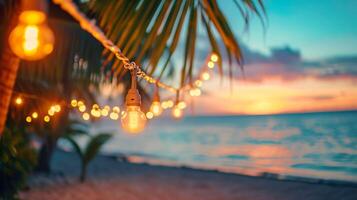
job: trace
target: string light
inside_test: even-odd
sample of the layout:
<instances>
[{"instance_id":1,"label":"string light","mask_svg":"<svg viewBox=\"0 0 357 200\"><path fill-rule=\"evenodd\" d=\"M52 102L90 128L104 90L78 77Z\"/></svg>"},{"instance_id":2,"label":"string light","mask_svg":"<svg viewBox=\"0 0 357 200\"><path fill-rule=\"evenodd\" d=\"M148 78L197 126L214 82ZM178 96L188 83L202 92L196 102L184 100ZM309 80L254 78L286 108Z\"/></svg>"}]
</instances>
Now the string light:
<instances>
[{"instance_id":1,"label":"string light","mask_svg":"<svg viewBox=\"0 0 357 200\"><path fill-rule=\"evenodd\" d=\"M196 88L197 87L201 87L203 83L202 82L201 80L196 80L195 83Z\"/></svg>"},{"instance_id":2,"label":"string light","mask_svg":"<svg viewBox=\"0 0 357 200\"><path fill-rule=\"evenodd\" d=\"M190 89L190 83L183 85L179 88L174 87L166 84L157 79L154 78L146 74L135 62L131 62L114 43L105 36L106 35L93 21L89 19L79 10L77 6L73 1L69 0L65 1L59 0L53 0L54 3L59 5L64 10L71 15L74 19L78 20L82 28L88 32L102 44L103 46L114 54L116 58L122 62L125 69L131 71L135 69L137 71L136 76L143 79L151 84L155 84L159 87L171 92L175 92L184 89ZM214 53L210 55L210 59L212 62L216 62L220 59L217 54ZM203 80L209 80L209 74L204 76Z\"/></svg>"},{"instance_id":3,"label":"string light","mask_svg":"<svg viewBox=\"0 0 357 200\"><path fill-rule=\"evenodd\" d=\"M26 122L31 123L32 122L32 118L29 116L26 117Z\"/></svg>"},{"instance_id":4,"label":"string light","mask_svg":"<svg viewBox=\"0 0 357 200\"><path fill-rule=\"evenodd\" d=\"M181 109L185 109L187 105L185 105L187 104L183 101L180 102L176 105Z\"/></svg>"},{"instance_id":5,"label":"string light","mask_svg":"<svg viewBox=\"0 0 357 200\"><path fill-rule=\"evenodd\" d=\"M123 114L121 118L121 120L122 126L124 130L130 133L138 133L144 130L146 123L147 120L145 114L141 111L140 107L141 103L141 97L137 89L136 75L137 71L135 69L131 71L131 87L128 92L126 98L126 110Z\"/></svg>"},{"instance_id":6,"label":"string light","mask_svg":"<svg viewBox=\"0 0 357 200\"><path fill-rule=\"evenodd\" d=\"M155 91L156 89L154 96L153 101L150 107L150 113L151 113L155 116L157 116L161 115L161 114L163 110L163 108L161 106L160 100L158 87L156 85ZM150 120L152 117L151 118L148 117ZM146 116L148 116L148 113L147 114ZM149 115L149 117L150 116L152 115Z\"/></svg>"},{"instance_id":7,"label":"string light","mask_svg":"<svg viewBox=\"0 0 357 200\"><path fill-rule=\"evenodd\" d=\"M109 119L116 120L119 118L119 114L115 112L111 112L109 116L111 118Z\"/></svg>"},{"instance_id":8,"label":"string light","mask_svg":"<svg viewBox=\"0 0 357 200\"><path fill-rule=\"evenodd\" d=\"M56 112L60 112L61 110L61 106L57 104L53 106L54 111Z\"/></svg>"},{"instance_id":9,"label":"string light","mask_svg":"<svg viewBox=\"0 0 357 200\"><path fill-rule=\"evenodd\" d=\"M110 106L106 105L104 107L105 110L110 111ZM118 112L119 112L119 111L118 110Z\"/></svg>"},{"instance_id":10,"label":"string light","mask_svg":"<svg viewBox=\"0 0 357 200\"><path fill-rule=\"evenodd\" d=\"M183 115L183 109L187 106L185 102L178 102L178 97L175 104L172 100L164 101L161 103L154 98L149 112L143 113L140 108L141 100L140 96L136 88L136 77L143 79L149 83L172 92L179 92L177 91L188 92L192 96L200 96L202 92L200 89L203 80L210 80L210 73L205 69L198 75L196 80L193 80L189 83L181 85L181 87L176 88L166 84L146 74L135 62L131 62L113 42L109 40L101 30L93 22L86 18L84 14L80 12L76 5L70 0L67 1L55 0L53 2L59 5L72 16L80 22L81 27L90 33L115 55L116 58L123 62L125 69L130 71L132 76L132 87L129 91L126 98L126 110L122 112L121 122L124 130L135 133L143 130L146 123L146 118L157 116L162 112L162 109L172 108L173 116L180 119ZM104 116L108 116L115 121L119 118L120 108L115 105L110 113L110 107L108 106L101 110L98 104L93 104L90 114L86 112L86 106L83 102L72 99L70 103L71 107L77 107L79 111L83 113L82 116L84 120L89 120L91 114L96 117ZM208 62L203 67L207 67L211 69L215 67L215 63L220 59L216 53L212 53ZM33 40L34 37L30 37L31 40L27 45L32 48L36 48L37 39ZM48 114L51 116L60 111L61 108L57 109L57 107L53 109L53 112L49 109ZM34 35L38 34L36 28L33 29L29 28L29 35ZM23 40L30 39L25 37Z\"/></svg>"},{"instance_id":11,"label":"string light","mask_svg":"<svg viewBox=\"0 0 357 200\"><path fill-rule=\"evenodd\" d=\"M48 115L53 116L55 113L54 109L51 109L51 107L48 111Z\"/></svg>"},{"instance_id":12,"label":"string light","mask_svg":"<svg viewBox=\"0 0 357 200\"><path fill-rule=\"evenodd\" d=\"M168 109L169 107L167 101L164 101L161 103L161 107L164 109Z\"/></svg>"},{"instance_id":13,"label":"string light","mask_svg":"<svg viewBox=\"0 0 357 200\"><path fill-rule=\"evenodd\" d=\"M218 56L218 55L214 53L210 56L212 57L210 58L212 62L217 62L219 57Z\"/></svg>"},{"instance_id":14,"label":"string light","mask_svg":"<svg viewBox=\"0 0 357 200\"><path fill-rule=\"evenodd\" d=\"M105 117L108 116L109 112L109 110L108 110L104 108L104 109L101 110L101 115Z\"/></svg>"},{"instance_id":15,"label":"string light","mask_svg":"<svg viewBox=\"0 0 357 200\"><path fill-rule=\"evenodd\" d=\"M21 97L17 97L15 100L15 104L18 105L22 105L23 103L23 99Z\"/></svg>"},{"instance_id":16,"label":"string light","mask_svg":"<svg viewBox=\"0 0 357 200\"><path fill-rule=\"evenodd\" d=\"M31 118L37 119L38 117L38 113L37 112L33 112L31 116L33 117Z\"/></svg>"},{"instance_id":17,"label":"string light","mask_svg":"<svg viewBox=\"0 0 357 200\"><path fill-rule=\"evenodd\" d=\"M154 113L149 111L149 112L146 113L147 120L148 119L152 119L154 117Z\"/></svg>"},{"instance_id":18,"label":"string light","mask_svg":"<svg viewBox=\"0 0 357 200\"><path fill-rule=\"evenodd\" d=\"M50 118L47 114L45 117L44 115L44 120L46 123L50 122Z\"/></svg>"},{"instance_id":19,"label":"string light","mask_svg":"<svg viewBox=\"0 0 357 200\"><path fill-rule=\"evenodd\" d=\"M85 112L86 110L86 106L84 105L80 105L78 108L79 111L81 112Z\"/></svg>"},{"instance_id":20,"label":"string light","mask_svg":"<svg viewBox=\"0 0 357 200\"><path fill-rule=\"evenodd\" d=\"M174 106L174 102L172 100L168 100L167 102L168 108L172 108Z\"/></svg>"},{"instance_id":21,"label":"string light","mask_svg":"<svg viewBox=\"0 0 357 200\"><path fill-rule=\"evenodd\" d=\"M183 110L181 109L180 108L178 105L175 105L172 110L172 114L175 119L181 119L183 116Z\"/></svg>"},{"instance_id":22,"label":"string light","mask_svg":"<svg viewBox=\"0 0 357 200\"><path fill-rule=\"evenodd\" d=\"M76 99L72 99L71 102L71 106L73 107L77 107L78 103Z\"/></svg>"},{"instance_id":23,"label":"string light","mask_svg":"<svg viewBox=\"0 0 357 200\"><path fill-rule=\"evenodd\" d=\"M210 79L210 74L208 72L204 72L203 74L202 72L202 79L206 81Z\"/></svg>"},{"instance_id":24,"label":"string light","mask_svg":"<svg viewBox=\"0 0 357 200\"><path fill-rule=\"evenodd\" d=\"M212 61L209 61L207 65L210 69L213 69L215 65L214 64Z\"/></svg>"},{"instance_id":25,"label":"string light","mask_svg":"<svg viewBox=\"0 0 357 200\"><path fill-rule=\"evenodd\" d=\"M93 109L91 111L91 115L97 118L101 116L101 111L99 110L99 106L95 105L93 105Z\"/></svg>"},{"instance_id":26,"label":"string light","mask_svg":"<svg viewBox=\"0 0 357 200\"><path fill-rule=\"evenodd\" d=\"M19 16L19 24L14 28L10 34L9 39L9 44L11 49L16 55L22 59L29 60L37 60L42 58L51 53L53 49L54 39L53 33L46 23L46 15L43 8L46 1L42 0L40 1L31 1L31 3L24 3L23 6L22 11Z\"/></svg>"},{"instance_id":27,"label":"string light","mask_svg":"<svg viewBox=\"0 0 357 200\"><path fill-rule=\"evenodd\" d=\"M120 108L118 106L114 106L112 110L113 110L113 112L119 113L120 112Z\"/></svg>"},{"instance_id":28,"label":"string light","mask_svg":"<svg viewBox=\"0 0 357 200\"><path fill-rule=\"evenodd\" d=\"M88 121L90 119L90 115L89 114L85 112L85 113L82 114L82 116L83 120Z\"/></svg>"}]
</instances>

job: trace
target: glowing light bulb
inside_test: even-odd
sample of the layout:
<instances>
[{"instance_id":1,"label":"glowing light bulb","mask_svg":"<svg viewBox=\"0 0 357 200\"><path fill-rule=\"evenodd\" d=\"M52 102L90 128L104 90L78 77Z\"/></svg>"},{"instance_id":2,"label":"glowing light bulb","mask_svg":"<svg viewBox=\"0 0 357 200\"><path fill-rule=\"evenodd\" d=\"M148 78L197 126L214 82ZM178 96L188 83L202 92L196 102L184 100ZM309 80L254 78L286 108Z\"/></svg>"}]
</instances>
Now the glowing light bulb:
<instances>
[{"instance_id":1,"label":"glowing light bulb","mask_svg":"<svg viewBox=\"0 0 357 200\"><path fill-rule=\"evenodd\" d=\"M213 53L210 58L212 62L217 62L218 60L219 59L217 54Z\"/></svg>"},{"instance_id":2,"label":"glowing light bulb","mask_svg":"<svg viewBox=\"0 0 357 200\"><path fill-rule=\"evenodd\" d=\"M105 117L108 116L109 112L109 110L108 110L104 108L104 109L101 110L101 115Z\"/></svg>"},{"instance_id":3,"label":"glowing light bulb","mask_svg":"<svg viewBox=\"0 0 357 200\"><path fill-rule=\"evenodd\" d=\"M23 99L21 97L17 97L15 100L15 104L17 105L21 105L23 103Z\"/></svg>"},{"instance_id":4,"label":"glowing light bulb","mask_svg":"<svg viewBox=\"0 0 357 200\"><path fill-rule=\"evenodd\" d=\"M57 104L53 106L53 110L56 112L60 112L61 110L61 106Z\"/></svg>"},{"instance_id":5,"label":"glowing light bulb","mask_svg":"<svg viewBox=\"0 0 357 200\"><path fill-rule=\"evenodd\" d=\"M115 112L111 112L109 116L112 120L117 120L119 118L119 114Z\"/></svg>"},{"instance_id":6,"label":"glowing light bulb","mask_svg":"<svg viewBox=\"0 0 357 200\"><path fill-rule=\"evenodd\" d=\"M76 107L78 104L77 100L76 99L72 99L71 101L71 105L72 107Z\"/></svg>"},{"instance_id":7,"label":"glowing light bulb","mask_svg":"<svg viewBox=\"0 0 357 200\"><path fill-rule=\"evenodd\" d=\"M173 117L177 119L181 119L183 116L183 110L179 108L178 104L177 106L176 104L172 110L172 113Z\"/></svg>"},{"instance_id":8,"label":"glowing light bulb","mask_svg":"<svg viewBox=\"0 0 357 200\"><path fill-rule=\"evenodd\" d=\"M106 105L104 107L105 110L109 111L110 110L110 106Z\"/></svg>"},{"instance_id":9,"label":"glowing light bulb","mask_svg":"<svg viewBox=\"0 0 357 200\"><path fill-rule=\"evenodd\" d=\"M112 110L113 110L113 112L119 113L120 112L120 108L118 106L114 106Z\"/></svg>"},{"instance_id":10,"label":"glowing light bulb","mask_svg":"<svg viewBox=\"0 0 357 200\"><path fill-rule=\"evenodd\" d=\"M209 61L208 64L207 64L210 69L213 69L215 65L214 64L212 61Z\"/></svg>"},{"instance_id":11,"label":"glowing light bulb","mask_svg":"<svg viewBox=\"0 0 357 200\"><path fill-rule=\"evenodd\" d=\"M48 111L48 115L53 116L55 113L54 109L52 109L52 106Z\"/></svg>"},{"instance_id":12,"label":"glowing light bulb","mask_svg":"<svg viewBox=\"0 0 357 200\"><path fill-rule=\"evenodd\" d=\"M50 118L47 114L44 118L44 120L47 124L50 120Z\"/></svg>"},{"instance_id":13,"label":"glowing light bulb","mask_svg":"<svg viewBox=\"0 0 357 200\"><path fill-rule=\"evenodd\" d=\"M144 130L146 123L147 120L145 114L141 111L140 106L127 106L127 108L126 110L123 114L121 118L122 126L125 131L132 133L138 133Z\"/></svg>"},{"instance_id":14,"label":"glowing light bulb","mask_svg":"<svg viewBox=\"0 0 357 200\"><path fill-rule=\"evenodd\" d=\"M196 97L201 95L201 90L198 88L194 88L189 91L189 92L192 97Z\"/></svg>"},{"instance_id":15,"label":"glowing light bulb","mask_svg":"<svg viewBox=\"0 0 357 200\"><path fill-rule=\"evenodd\" d=\"M101 111L97 108L91 110L91 115L98 118L99 117L101 116Z\"/></svg>"},{"instance_id":16,"label":"glowing light bulb","mask_svg":"<svg viewBox=\"0 0 357 200\"><path fill-rule=\"evenodd\" d=\"M9 43L10 47L15 54L22 59L29 60L37 60L42 58L48 55L53 51L54 39L53 33L49 27L45 24L46 18L45 13L39 11L31 10L25 10L20 14L19 19L19 24L14 28L10 34L9 39Z\"/></svg>"},{"instance_id":17,"label":"glowing light bulb","mask_svg":"<svg viewBox=\"0 0 357 200\"><path fill-rule=\"evenodd\" d=\"M158 116L162 113L163 109L161 106L161 103L158 101L154 101L151 106L150 108L150 112L155 116Z\"/></svg>"},{"instance_id":18,"label":"glowing light bulb","mask_svg":"<svg viewBox=\"0 0 357 200\"><path fill-rule=\"evenodd\" d=\"M185 109L187 106L185 102L184 101L180 101L182 102L179 102L177 106L181 109Z\"/></svg>"},{"instance_id":19,"label":"glowing light bulb","mask_svg":"<svg viewBox=\"0 0 357 200\"><path fill-rule=\"evenodd\" d=\"M78 108L79 107L84 105L83 101L78 101L77 106L78 104Z\"/></svg>"},{"instance_id":20,"label":"glowing light bulb","mask_svg":"<svg viewBox=\"0 0 357 200\"><path fill-rule=\"evenodd\" d=\"M78 108L80 112L85 112L86 110L86 106L84 105L80 105Z\"/></svg>"},{"instance_id":21,"label":"glowing light bulb","mask_svg":"<svg viewBox=\"0 0 357 200\"><path fill-rule=\"evenodd\" d=\"M197 80L196 79L195 84L197 87L201 87L202 85L202 81L201 80Z\"/></svg>"},{"instance_id":22,"label":"glowing light bulb","mask_svg":"<svg viewBox=\"0 0 357 200\"><path fill-rule=\"evenodd\" d=\"M154 117L154 113L150 112L147 112L146 115L147 119L152 119Z\"/></svg>"},{"instance_id":23,"label":"glowing light bulb","mask_svg":"<svg viewBox=\"0 0 357 200\"><path fill-rule=\"evenodd\" d=\"M97 109L99 109L99 105L97 104L93 104L92 108Z\"/></svg>"},{"instance_id":24,"label":"glowing light bulb","mask_svg":"<svg viewBox=\"0 0 357 200\"><path fill-rule=\"evenodd\" d=\"M174 102L172 100L168 100L167 102L168 108L172 108L174 106Z\"/></svg>"},{"instance_id":25,"label":"glowing light bulb","mask_svg":"<svg viewBox=\"0 0 357 200\"><path fill-rule=\"evenodd\" d=\"M90 115L87 113L83 113L82 118L84 119L82 120L88 121L90 119Z\"/></svg>"},{"instance_id":26,"label":"glowing light bulb","mask_svg":"<svg viewBox=\"0 0 357 200\"><path fill-rule=\"evenodd\" d=\"M163 109L167 109L168 108L168 104L167 101L163 101L161 104L161 105Z\"/></svg>"},{"instance_id":27,"label":"glowing light bulb","mask_svg":"<svg viewBox=\"0 0 357 200\"><path fill-rule=\"evenodd\" d=\"M31 123L32 122L32 118L29 116L26 117L26 122Z\"/></svg>"},{"instance_id":28,"label":"glowing light bulb","mask_svg":"<svg viewBox=\"0 0 357 200\"><path fill-rule=\"evenodd\" d=\"M210 74L208 72L204 72L202 75L202 79L206 81L210 79Z\"/></svg>"},{"instance_id":29,"label":"glowing light bulb","mask_svg":"<svg viewBox=\"0 0 357 200\"><path fill-rule=\"evenodd\" d=\"M37 112L33 112L32 114L32 118L37 119L38 117L38 113Z\"/></svg>"}]
</instances>

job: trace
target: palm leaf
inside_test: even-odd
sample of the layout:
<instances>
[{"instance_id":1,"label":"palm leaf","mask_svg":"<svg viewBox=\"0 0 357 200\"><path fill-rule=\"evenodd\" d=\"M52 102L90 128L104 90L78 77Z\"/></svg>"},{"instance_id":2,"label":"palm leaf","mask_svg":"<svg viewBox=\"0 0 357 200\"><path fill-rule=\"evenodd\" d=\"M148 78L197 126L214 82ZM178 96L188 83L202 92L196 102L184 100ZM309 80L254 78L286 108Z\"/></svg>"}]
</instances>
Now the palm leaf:
<instances>
[{"instance_id":1,"label":"palm leaf","mask_svg":"<svg viewBox=\"0 0 357 200\"><path fill-rule=\"evenodd\" d=\"M197 30L201 23L197 17L199 13L202 16L203 22L212 50L218 54L222 54L216 41L222 39L229 63L229 74L232 74L232 65L234 60L241 65L242 63L242 55L239 44L232 31L225 16L215 0L177 0L173 1L163 0L159 1L145 0L117 1L104 0L102 1L92 0L87 4L88 13L94 13L99 22L100 26L107 32L107 36L118 46L121 48L128 58L133 60L145 69L150 74L154 74L157 70L160 78L161 78L172 56L177 50L177 45L181 40L185 40L185 45L183 62L184 64L181 69L181 84L189 82L192 77L196 46ZM262 19L265 13L265 9L261 0L233 0L247 25L252 14L257 15ZM105 50L106 65L111 63L114 75L122 77L126 70L124 70L122 64L111 54ZM222 63L219 63L220 73L223 74L223 68ZM157 66L163 62L163 66ZM213 34L217 31L217 35Z\"/></svg>"},{"instance_id":2,"label":"palm leaf","mask_svg":"<svg viewBox=\"0 0 357 200\"><path fill-rule=\"evenodd\" d=\"M65 136L64 139L65 139L70 142L70 143L72 146L74 150L78 155L83 162L83 159L84 155L80 147L76 141L70 136Z\"/></svg>"},{"instance_id":3,"label":"palm leaf","mask_svg":"<svg viewBox=\"0 0 357 200\"><path fill-rule=\"evenodd\" d=\"M91 161L96 155L99 151L102 145L108 141L112 136L111 134L105 133L101 133L97 135L96 135L92 138L91 139L85 149L83 155L83 161L85 165Z\"/></svg>"}]
</instances>

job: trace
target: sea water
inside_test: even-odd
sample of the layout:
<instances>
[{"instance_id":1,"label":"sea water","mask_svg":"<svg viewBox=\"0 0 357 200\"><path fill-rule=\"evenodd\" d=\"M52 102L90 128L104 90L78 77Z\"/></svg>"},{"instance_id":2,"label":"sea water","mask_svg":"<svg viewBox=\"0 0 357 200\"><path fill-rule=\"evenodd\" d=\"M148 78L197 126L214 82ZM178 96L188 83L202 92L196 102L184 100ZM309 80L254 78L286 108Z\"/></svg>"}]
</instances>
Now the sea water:
<instances>
[{"instance_id":1,"label":"sea water","mask_svg":"<svg viewBox=\"0 0 357 200\"><path fill-rule=\"evenodd\" d=\"M93 126L92 132L109 131L114 134L113 139L103 147L103 153L127 155L132 162L147 162L157 164L183 166L208 169L216 169L222 171L251 175L274 174L281 176L292 176L334 180L341 180L357 182L357 112L351 111L349 112L334 112L318 113L271 115L257 116L229 116L187 117L179 121L168 118L159 118L149 121L146 129L143 133L134 135L125 133L120 129L119 121L103 121Z\"/></svg>"}]
</instances>

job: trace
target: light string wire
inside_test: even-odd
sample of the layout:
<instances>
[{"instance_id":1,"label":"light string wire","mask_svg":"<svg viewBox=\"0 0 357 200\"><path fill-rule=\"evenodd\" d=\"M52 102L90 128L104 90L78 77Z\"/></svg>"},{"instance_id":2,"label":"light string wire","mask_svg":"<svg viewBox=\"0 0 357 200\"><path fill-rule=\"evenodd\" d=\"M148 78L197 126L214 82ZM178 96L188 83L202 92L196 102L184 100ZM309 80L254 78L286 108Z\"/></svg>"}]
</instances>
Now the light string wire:
<instances>
[{"instance_id":1,"label":"light string wire","mask_svg":"<svg viewBox=\"0 0 357 200\"><path fill-rule=\"evenodd\" d=\"M85 14L80 11L75 3L71 0L51 0L58 5L65 11L78 21L81 27L88 32L101 43L104 47L112 52L116 57L118 59L123 62L124 68L131 71L135 69L137 72L137 77L141 78L151 84L155 84L159 87L167 90L174 93L181 90L185 91L189 90L192 86L192 80L190 83L183 85L179 88L174 87L164 83L145 73L135 62L131 61L124 55L119 47L114 44L111 40L107 38L102 30L95 24L95 19L91 20L87 18Z\"/></svg>"}]
</instances>

